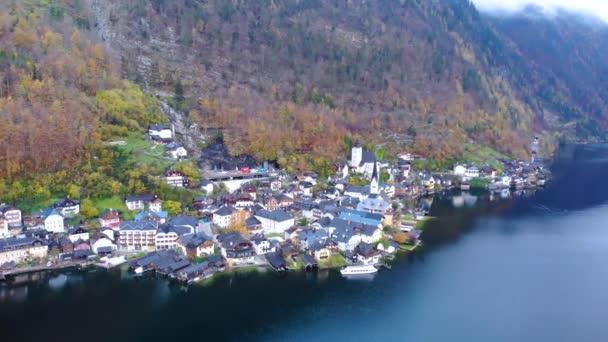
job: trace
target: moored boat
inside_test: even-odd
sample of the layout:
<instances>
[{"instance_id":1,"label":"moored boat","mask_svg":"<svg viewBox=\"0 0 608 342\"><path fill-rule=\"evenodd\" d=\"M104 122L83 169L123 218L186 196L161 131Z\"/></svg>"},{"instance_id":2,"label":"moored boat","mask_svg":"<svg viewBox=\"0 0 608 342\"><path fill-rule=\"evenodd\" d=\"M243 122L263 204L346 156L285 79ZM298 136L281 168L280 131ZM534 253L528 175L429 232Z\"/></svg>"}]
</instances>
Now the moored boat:
<instances>
[{"instance_id":1,"label":"moored boat","mask_svg":"<svg viewBox=\"0 0 608 342\"><path fill-rule=\"evenodd\" d=\"M372 265L357 265L355 266L349 266L345 267L342 269L340 271L342 275L357 275L370 274L378 272L378 269Z\"/></svg>"}]
</instances>

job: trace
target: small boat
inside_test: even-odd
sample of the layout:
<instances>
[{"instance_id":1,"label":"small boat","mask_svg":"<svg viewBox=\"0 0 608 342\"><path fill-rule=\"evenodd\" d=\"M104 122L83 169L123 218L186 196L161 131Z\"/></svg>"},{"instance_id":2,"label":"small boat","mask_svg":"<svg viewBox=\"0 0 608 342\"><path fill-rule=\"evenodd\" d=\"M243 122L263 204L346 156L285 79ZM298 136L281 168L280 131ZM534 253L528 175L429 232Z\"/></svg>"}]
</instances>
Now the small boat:
<instances>
[{"instance_id":1,"label":"small boat","mask_svg":"<svg viewBox=\"0 0 608 342\"><path fill-rule=\"evenodd\" d=\"M340 270L341 275L357 275L370 274L378 272L378 269L376 268L372 265L359 265L355 266L347 266Z\"/></svg>"},{"instance_id":2,"label":"small boat","mask_svg":"<svg viewBox=\"0 0 608 342\"><path fill-rule=\"evenodd\" d=\"M144 272L144 271L143 267L139 266L141 267L138 267L134 270L135 274L143 274Z\"/></svg>"}]
</instances>

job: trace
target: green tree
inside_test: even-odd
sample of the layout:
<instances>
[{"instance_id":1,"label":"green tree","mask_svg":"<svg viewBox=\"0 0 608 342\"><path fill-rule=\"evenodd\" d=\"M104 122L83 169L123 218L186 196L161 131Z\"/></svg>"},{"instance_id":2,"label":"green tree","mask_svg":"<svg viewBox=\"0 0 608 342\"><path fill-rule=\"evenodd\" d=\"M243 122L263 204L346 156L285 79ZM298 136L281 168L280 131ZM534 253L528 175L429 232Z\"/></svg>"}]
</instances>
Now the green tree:
<instances>
[{"instance_id":1,"label":"green tree","mask_svg":"<svg viewBox=\"0 0 608 342\"><path fill-rule=\"evenodd\" d=\"M169 201L165 201L163 206L164 208L169 214L174 215L175 215L181 212L182 208L182 204L181 203L176 201L168 200Z\"/></svg>"},{"instance_id":2,"label":"green tree","mask_svg":"<svg viewBox=\"0 0 608 342\"><path fill-rule=\"evenodd\" d=\"M86 198L80 202L80 213L83 218L87 220L95 218L99 216L99 211L95 206L92 200L88 198Z\"/></svg>"}]
</instances>

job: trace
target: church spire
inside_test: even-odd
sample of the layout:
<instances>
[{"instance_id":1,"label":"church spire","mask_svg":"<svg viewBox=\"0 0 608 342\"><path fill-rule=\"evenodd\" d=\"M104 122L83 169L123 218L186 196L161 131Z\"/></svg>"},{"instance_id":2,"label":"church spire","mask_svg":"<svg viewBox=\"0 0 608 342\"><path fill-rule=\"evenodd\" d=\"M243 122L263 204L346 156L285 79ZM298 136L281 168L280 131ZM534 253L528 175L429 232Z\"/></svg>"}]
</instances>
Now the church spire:
<instances>
[{"instance_id":1,"label":"church spire","mask_svg":"<svg viewBox=\"0 0 608 342\"><path fill-rule=\"evenodd\" d=\"M373 171L372 174L370 186L370 194L379 194L379 187L378 168L377 161L378 160L374 159Z\"/></svg>"}]
</instances>

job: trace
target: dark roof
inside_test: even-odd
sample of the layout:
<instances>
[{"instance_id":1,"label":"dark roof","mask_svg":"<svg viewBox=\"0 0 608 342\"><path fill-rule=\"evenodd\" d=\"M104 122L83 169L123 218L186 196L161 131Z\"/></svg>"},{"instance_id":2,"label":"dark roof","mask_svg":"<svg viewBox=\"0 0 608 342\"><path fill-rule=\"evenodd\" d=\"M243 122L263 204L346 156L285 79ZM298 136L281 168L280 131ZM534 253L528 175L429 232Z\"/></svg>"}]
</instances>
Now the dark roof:
<instances>
[{"instance_id":1,"label":"dark roof","mask_svg":"<svg viewBox=\"0 0 608 342\"><path fill-rule=\"evenodd\" d=\"M45 245L46 243L41 239L34 237L24 237L20 238L16 237L14 238L9 238L0 240L0 252L10 250L28 247L36 245Z\"/></svg>"},{"instance_id":2,"label":"dark roof","mask_svg":"<svg viewBox=\"0 0 608 342\"><path fill-rule=\"evenodd\" d=\"M148 230L156 230L158 226L156 222L152 221L125 221L120 223L120 230L123 231L130 231L128 230L134 231L141 230L139 231Z\"/></svg>"},{"instance_id":3,"label":"dark roof","mask_svg":"<svg viewBox=\"0 0 608 342\"><path fill-rule=\"evenodd\" d=\"M139 195L133 195L126 197L125 201L128 202L135 202L137 201L150 202L156 199L157 197L156 195L150 194L143 194Z\"/></svg>"},{"instance_id":4,"label":"dark roof","mask_svg":"<svg viewBox=\"0 0 608 342\"><path fill-rule=\"evenodd\" d=\"M368 243L364 242L360 242L356 247L355 249L357 254L361 255L367 258L371 257L372 256L377 253L377 252L376 248L372 245Z\"/></svg>"},{"instance_id":5,"label":"dark roof","mask_svg":"<svg viewBox=\"0 0 608 342\"><path fill-rule=\"evenodd\" d=\"M190 234L182 236L181 239L182 243L188 248L196 248L202 245L206 242L211 240L211 238L201 233L197 233L193 234Z\"/></svg>"},{"instance_id":6,"label":"dark roof","mask_svg":"<svg viewBox=\"0 0 608 342\"><path fill-rule=\"evenodd\" d=\"M366 163L374 163L376 159L375 154L372 152L364 149L362 152L362 158L360 166Z\"/></svg>"},{"instance_id":7,"label":"dark roof","mask_svg":"<svg viewBox=\"0 0 608 342\"><path fill-rule=\"evenodd\" d=\"M63 199L61 199L55 202L52 206L54 208L65 208L75 206L80 204L80 202L78 201L67 198Z\"/></svg>"},{"instance_id":8,"label":"dark roof","mask_svg":"<svg viewBox=\"0 0 608 342\"><path fill-rule=\"evenodd\" d=\"M378 168L376 159L374 157L374 162L373 171L371 179L374 180L378 181Z\"/></svg>"},{"instance_id":9,"label":"dark roof","mask_svg":"<svg viewBox=\"0 0 608 342\"><path fill-rule=\"evenodd\" d=\"M3 213L4 213L8 211L14 210L18 210L15 206L7 204L1 204L0 207L0 212Z\"/></svg>"},{"instance_id":10,"label":"dark roof","mask_svg":"<svg viewBox=\"0 0 608 342\"><path fill-rule=\"evenodd\" d=\"M300 258L305 267L310 266L316 266L318 265L316 261L313 256L306 254L302 254L304 255L300 255Z\"/></svg>"},{"instance_id":11,"label":"dark roof","mask_svg":"<svg viewBox=\"0 0 608 342\"><path fill-rule=\"evenodd\" d=\"M198 225L198 219L194 217L185 215L183 216L178 216L169 221L170 224L177 226L185 226L192 227L193 229L197 227Z\"/></svg>"},{"instance_id":12,"label":"dark roof","mask_svg":"<svg viewBox=\"0 0 608 342\"><path fill-rule=\"evenodd\" d=\"M272 211L265 210L261 210L256 212L255 215L261 217L277 222L282 222L293 219L291 215L284 211L280 209Z\"/></svg>"},{"instance_id":13,"label":"dark roof","mask_svg":"<svg viewBox=\"0 0 608 342\"><path fill-rule=\"evenodd\" d=\"M255 227L256 226L261 224L261 222L254 216L250 216L252 217L247 218L245 222L247 228Z\"/></svg>"},{"instance_id":14,"label":"dark roof","mask_svg":"<svg viewBox=\"0 0 608 342\"><path fill-rule=\"evenodd\" d=\"M171 126L163 124L153 124L148 127L148 130L153 130L158 131L166 129L171 129Z\"/></svg>"},{"instance_id":15,"label":"dark roof","mask_svg":"<svg viewBox=\"0 0 608 342\"><path fill-rule=\"evenodd\" d=\"M236 210L231 206L225 206L221 208L214 212L214 215L223 216L229 216Z\"/></svg>"},{"instance_id":16,"label":"dark roof","mask_svg":"<svg viewBox=\"0 0 608 342\"><path fill-rule=\"evenodd\" d=\"M162 232L166 234L173 232L177 234L178 235L183 235L188 234L192 232L190 228L182 226L176 226L172 224L168 223L167 223L160 225L157 232Z\"/></svg>"},{"instance_id":17,"label":"dark roof","mask_svg":"<svg viewBox=\"0 0 608 342\"><path fill-rule=\"evenodd\" d=\"M251 242L245 238L238 232L227 232L229 233L224 233L217 236L217 240L221 243L224 248L227 249L233 248L240 244L250 244Z\"/></svg>"}]
</instances>

